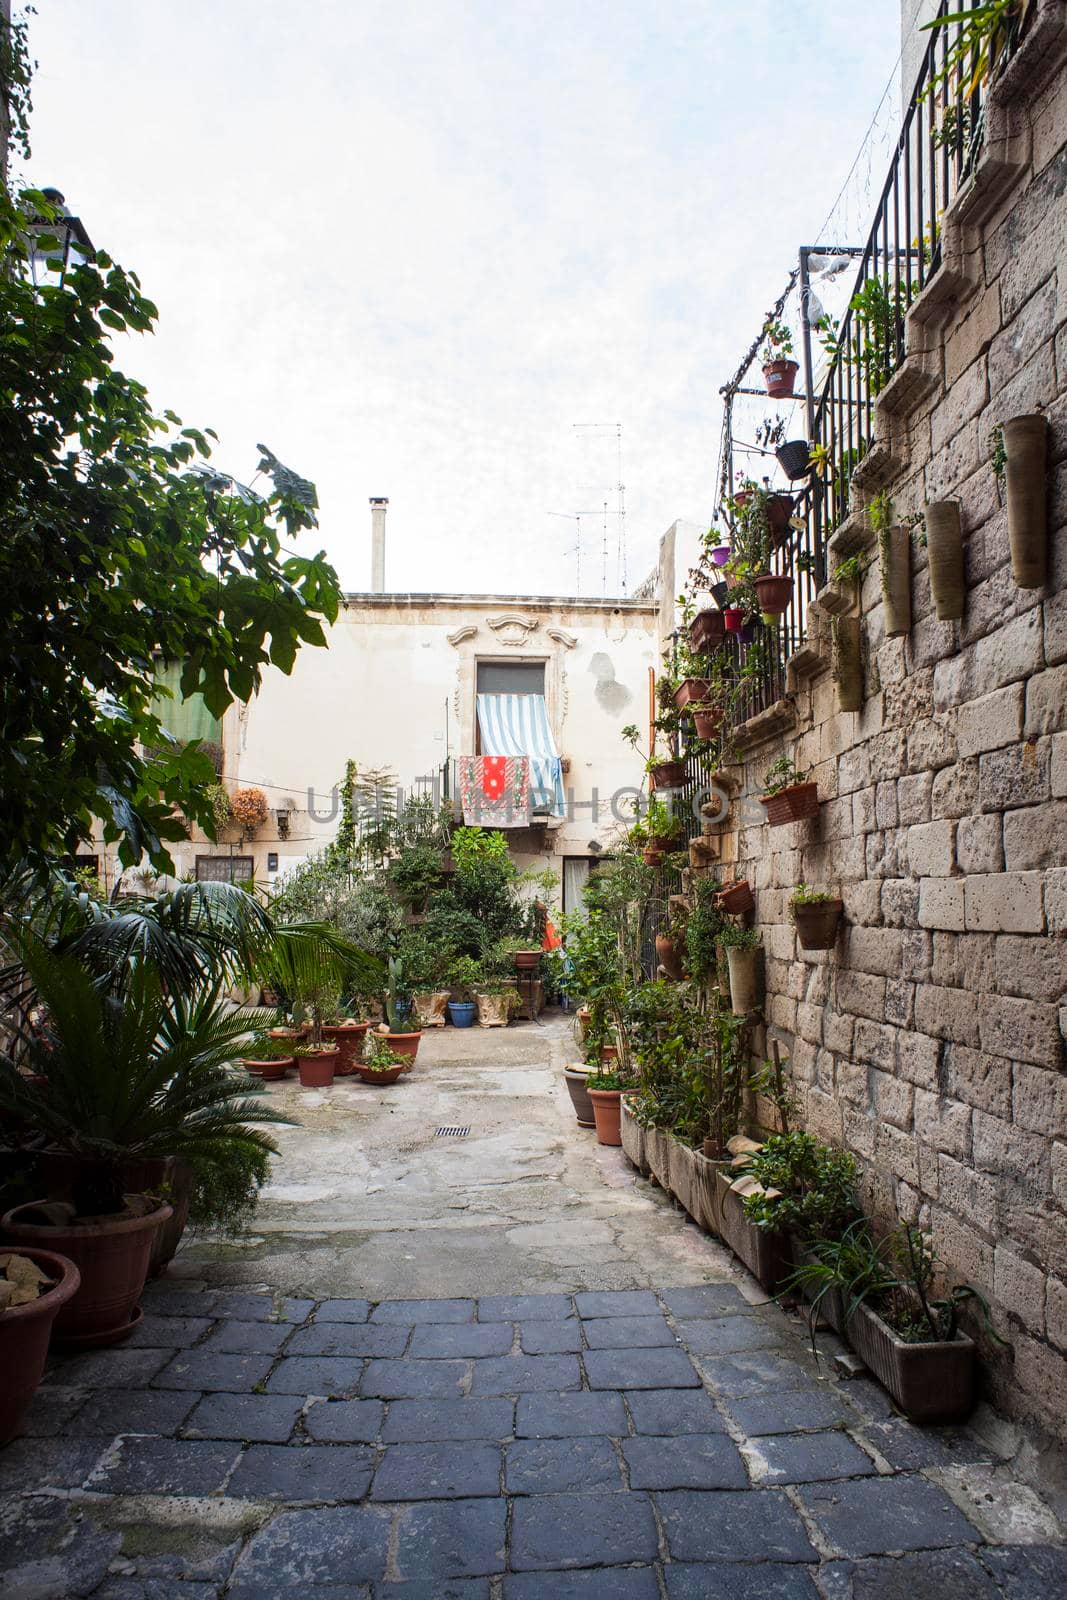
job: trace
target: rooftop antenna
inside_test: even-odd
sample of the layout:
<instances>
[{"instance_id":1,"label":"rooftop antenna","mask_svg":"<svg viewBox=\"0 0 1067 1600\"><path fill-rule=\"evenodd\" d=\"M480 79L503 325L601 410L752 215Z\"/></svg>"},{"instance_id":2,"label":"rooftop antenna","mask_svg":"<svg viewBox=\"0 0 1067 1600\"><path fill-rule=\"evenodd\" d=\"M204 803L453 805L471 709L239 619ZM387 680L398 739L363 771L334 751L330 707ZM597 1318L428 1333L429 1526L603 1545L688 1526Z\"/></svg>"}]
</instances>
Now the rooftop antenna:
<instances>
[{"instance_id":1,"label":"rooftop antenna","mask_svg":"<svg viewBox=\"0 0 1067 1600\"><path fill-rule=\"evenodd\" d=\"M566 513L550 512L546 515L567 520L573 520L576 524L576 543L574 550L576 557L576 568L575 591L576 596L581 594L581 522L583 513Z\"/></svg>"},{"instance_id":2,"label":"rooftop antenna","mask_svg":"<svg viewBox=\"0 0 1067 1600\"><path fill-rule=\"evenodd\" d=\"M613 484L579 485L582 491L606 491L615 495L617 525L616 576L622 595L626 596L628 585L625 491L622 468L622 423L571 424L575 434L614 431L616 446L616 480ZM604 592L607 588L607 534L605 521Z\"/></svg>"}]
</instances>

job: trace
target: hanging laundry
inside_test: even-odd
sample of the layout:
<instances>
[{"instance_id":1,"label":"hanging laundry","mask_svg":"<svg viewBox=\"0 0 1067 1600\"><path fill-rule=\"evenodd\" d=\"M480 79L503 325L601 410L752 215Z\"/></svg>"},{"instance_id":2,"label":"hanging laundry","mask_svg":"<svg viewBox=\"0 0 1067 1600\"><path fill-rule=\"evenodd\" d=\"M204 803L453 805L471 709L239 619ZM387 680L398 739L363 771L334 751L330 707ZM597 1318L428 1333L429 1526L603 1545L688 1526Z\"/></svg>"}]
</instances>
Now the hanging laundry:
<instances>
[{"instance_id":1,"label":"hanging laundry","mask_svg":"<svg viewBox=\"0 0 1067 1600\"><path fill-rule=\"evenodd\" d=\"M461 756L459 760L459 791L465 825L504 829L528 827L530 822L530 760L524 756Z\"/></svg>"}]
</instances>

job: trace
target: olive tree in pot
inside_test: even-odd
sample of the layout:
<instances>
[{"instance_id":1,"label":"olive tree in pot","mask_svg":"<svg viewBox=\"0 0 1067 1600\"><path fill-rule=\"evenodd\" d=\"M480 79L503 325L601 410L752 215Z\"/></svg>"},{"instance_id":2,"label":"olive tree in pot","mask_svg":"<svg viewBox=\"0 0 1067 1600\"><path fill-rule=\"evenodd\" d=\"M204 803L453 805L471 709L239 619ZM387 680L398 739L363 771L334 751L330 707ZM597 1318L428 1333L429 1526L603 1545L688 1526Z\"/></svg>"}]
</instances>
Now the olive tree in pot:
<instances>
[{"instance_id":1,"label":"olive tree in pot","mask_svg":"<svg viewBox=\"0 0 1067 1600\"><path fill-rule=\"evenodd\" d=\"M237 1139L274 1151L272 1140L253 1124L287 1121L258 1098L258 1084L232 1066L269 1019L265 1012L224 1012L216 990L187 997L165 991L156 970L146 963L133 968L121 997L103 992L72 955L57 956L23 936L17 941L21 968L32 988L34 1007L13 1003L4 1019L19 1054L0 1054L0 1106L36 1128L52 1144L78 1158L68 1200L41 1200L15 1207L2 1218L3 1231L11 1242L53 1250L73 1260L81 1274L81 1287L56 1318L56 1338L80 1346L115 1343L126 1337L141 1318L137 1304L148 1270L154 1237L172 1212L153 1194L129 1194L126 1185L130 1164L181 1156L193 1164Z\"/></svg>"}]
</instances>

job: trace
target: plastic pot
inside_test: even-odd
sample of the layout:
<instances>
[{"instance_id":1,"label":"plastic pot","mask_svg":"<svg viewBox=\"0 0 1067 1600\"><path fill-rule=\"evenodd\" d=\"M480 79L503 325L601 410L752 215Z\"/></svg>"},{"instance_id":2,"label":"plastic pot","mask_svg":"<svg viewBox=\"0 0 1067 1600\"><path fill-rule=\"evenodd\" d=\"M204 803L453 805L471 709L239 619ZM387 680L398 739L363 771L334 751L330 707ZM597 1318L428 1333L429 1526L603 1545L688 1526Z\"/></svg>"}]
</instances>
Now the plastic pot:
<instances>
[{"instance_id":1,"label":"plastic pot","mask_svg":"<svg viewBox=\"0 0 1067 1600\"><path fill-rule=\"evenodd\" d=\"M707 707L703 709L693 706L691 710L697 737L704 740L711 740L715 738L721 728L724 714L721 708Z\"/></svg>"},{"instance_id":2,"label":"plastic pot","mask_svg":"<svg viewBox=\"0 0 1067 1600\"><path fill-rule=\"evenodd\" d=\"M172 1215L171 1206L161 1205L144 1217L119 1216L111 1220L56 1225L38 1224L23 1220L41 1202L30 1202L7 1211L0 1224L5 1240L15 1246L47 1249L72 1261L79 1271L81 1283L77 1290L58 1311L53 1328L54 1341L72 1348L92 1348L115 1344L127 1338L141 1318L137 1303L146 1282L155 1237Z\"/></svg>"},{"instance_id":3,"label":"plastic pot","mask_svg":"<svg viewBox=\"0 0 1067 1600\"><path fill-rule=\"evenodd\" d=\"M689 639L692 649L699 652L707 651L723 641L725 630L721 612L710 608L706 608L697 614L689 628Z\"/></svg>"},{"instance_id":4,"label":"plastic pot","mask_svg":"<svg viewBox=\"0 0 1067 1600\"><path fill-rule=\"evenodd\" d=\"M540 965L543 952L539 949L513 951L513 963L517 969L526 971L537 969Z\"/></svg>"},{"instance_id":5,"label":"plastic pot","mask_svg":"<svg viewBox=\"0 0 1067 1600\"><path fill-rule=\"evenodd\" d=\"M886 637L893 637L910 633L912 619L910 558L911 542L908 527L896 526L885 531L880 537L880 565L884 612L884 624Z\"/></svg>"},{"instance_id":6,"label":"plastic pot","mask_svg":"<svg viewBox=\"0 0 1067 1600\"><path fill-rule=\"evenodd\" d=\"M726 631L730 633L739 634L742 630L745 618L744 610L740 607L728 606L723 608L722 614Z\"/></svg>"},{"instance_id":7,"label":"plastic pot","mask_svg":"<svg viewBox=\"0 0 1067 1600\"><path fill-rule=\"evenodd\" d=\"M785 492L769 496L766 505L767 522L771 533L778 542L788 530L789 521L794 509L794 498Z\"/></svg>"},{"instance_id":8,"label":"plastic pot","mask_svg":"<svg viewBox=\"0 0 1067 1600\"><path fill-rule=\"evenodd\" d=\"M954 501L929 503L925 509L930 585L937 617L941 620L960 620L964 614L965 589L961 523L959 503Z\"/></svg>"},{"instance_id":9,"label":"plastic pot","mask_svg":"<svg viewBox=\"0 0 1067 1600\"><path fill-rule=\"evenodd\" d=\"M775 453L779 466L791 482L806 477L810 470L810 454L807 440L786 441L775 449Z\"/></svg>"},{"instance_id":10,"label":"plastic pot","mask_svg":"<svg viewBox=\"0 0 1067 1600\"><path fill-rule=\"evenodd\" d=\"M393 1084L407 1071L406 1065L400 1064L387 1068L374 1071L362 1064L357 1064L356 1070L362 1081L372 1086L385 1086Z\"/></svg>"},{"instance_id":11,"label":"plastic pot","mask_svg":"<svg viewBox=\"0 0 1067 1600\"><path fill-rule=\"evenodd\" d=\"M763 371L768 395L775 398L793 398L796 378L799 368L797 361L787 358L782 358L764 364Z\"/></svg>"},{"instance_id":12,"label":"plastic pot","mask_svg":"<svg viewBox=\"0 0 1067 1600\"><path fill-rule=\"evenodd\" d=\"M835 944L839 922L843 913L843 901L839 899L829 900L793 906L792 912L801 948L808 950L830 950Z\"/></svg>"},{"instance_id":13,"label":"plastic pot","mask_svg":"<svg viewBox=\"0 0 1067 1600\"><path fill-rule=\"evenodd\" d=\"M729 592L729 585L723 580L711 585L709 591L716 605L723 611Z\"/></svg>"},{"instance_id":14,"label":"plastic pot","mask_svg":"<svg viewBox=\"0 0 1067 1600\"><path fill-rule=\"evenodd\" d=\"M790 786L772 795L758 796L759 800L765 811L768 824L778 826L815 816L818 811L818 783L810 782Z\"/></svg>"},{"instance_id":15,"label":"plastic pot","mask_svg":"<svg viewBox=\"0 0 1067 1600\"><path fill-rule=\"evenodd\" d=\"M732 1013L739 1016L749 1015L757 1006L757 962L758 950L738 947L727 947L727 955Z\"/></svg>"},{"instance_id":16,"label":"plastic pot","mask_svg":"<svg viewBox=\"0 0 1067 1600\"><path fill-rule=\"evenodd\" d=\"M332 1086L340 1053L335 1046L321 1052L311 1055L301 1055L297 1057L299 1080L302 1087L311 1088L323 1088Z\"/></svg>"},{"instance_id":17,"label":"plastic pot","mask_svg":"<svg viewBox=\"0 0 1067 1600\"><path fill-rule=\"evenodd\" d=\"M187 1223L193 1187L193 1173L187 1161L178 1156L129 1159L121 1163L121 1181L125 1193L158 1195L166 1198L171 1214L155 1235L149 1262L148 1277L154 1277L164 1270L176 1253ZM84 1160L72 1152L60 1150L43 1150L36 1156L38 1180L50 1199L71 1201Z\"/></svg>"},{"instance_id":18,"label":"plastic pot","mask_svg":"<svg viewBox=\"0 0 1067 1600\"><path fill-rule=\"evenodd\" d=\"M55 1282L53 1287L24 1305L9 1308L0 1315L0 1364L4 1377L0 1390L0 1447L15 1436L43 1375L46 1357L55 1319L80 1287L80 1273L75 1263L63 1255L43 1249L20 1246L14 1253L30 1259Z\"/></svg>"},{"instance_id":19,"label":"plastic pot","mask_svg":"<svg viewBox=\"0 0 1067 1600\"><path fill-rule=\"evenodd\" d=\"M711 692L711 684L706 680L691 678L687 678L679 685L674 694L674 702L677 710L681 710L692 703L706 700Z\"/></svg>"},{"instance_id":20,"label":"plastic pot","mask_svg":"<svg viewBox=\"0 0 1067 1600\"><path fill-rule=\"evenodd\" d=\"M673 938L667 935L656 935L655 942L657 960L672 980L679 981L684 977L684 971L678 946Z\"/></svg>"},{"instance_id":21,"label":"plastic pot","mask_svg":"<svg viewBox=\"0 0 1067 1600\"><path fill-rule=\"evenodd\" d=\"M712 549L711 556L712 561L715 566L724 567L729 560L732 552L730 545L722 545Z\"/></svg>"},{"instance_id":22,"label":"plastic pot","mask_svg":"<svg viewBox=\"0 0 1067 1600\"><path fill-rule=\"evenodd\" d=\"M417 1054L421 1037L421 1031L402 1032L394 1032L390 1031L384 1036L391 1049L397 1054L407 1057L413 1062Z\"/></svg>"},{"instance_id":23,"label":"plastic pot","mask_svg":"<svg viewBox=\"0 0 1067 1600\"><path fill-rule=\"evenodd\" d=\"M1048 423L1045 415L1039 413L1018 416L1004 423L1002 429L1004 446L1008 528L1013 576L1018 587L1026 589L1042 588L1047 580L1047 453Z\"/></svg>"},{"instance_id":24,"label":"plastic pot","mask_svg":"<svg viewBox=\"0 0 1067 1600\"><path fill-rule=\"evenodd\" d=\"M579 1127L592 1128L595 1124L592 1104L587 1086L587 1077L588 1069L574 1066L566 1066L564 1070L564 1078Z\"/></svg>"},{"instance_id":25,"label":"plastic pot","mask_svg":"<svg viewBox=\"0 0 1067 1600\"><path fill-rule=\"evenodd\" d=\"M774 617L783 614L788 608L793 596L793 578L788 575L766 574L755 578L754 582L762 614Z\"/></svg>"},{"instance_id":26,"label":"plastic pot","mask_svg":"<svg viewBox=\"0 0 1067 1600\"><path fill-rule=\"evenodd\" d=\"M366 1021L348 1024L327 1025L322 1028L323 1036L338 1048L339 1054L335 1075L340 1076L352 1075L363 1051L369 1025Z\"/></svg>"},{"instance_id":27,"label":"plastic pot","mask_svg":"<svg viewBox=\"0 0 1067 1600\"><path fill-rule=\"evenodd\" d=\"M606 1043L601 1046L600 1059L602 1064L613 1063L618 1060L619 1051L617 1044Z\"/></svg>"},{"instance_id":28,"label":"plastic pot","mask_svg":"<svg viewBox=\"0 0 1067 1600\"><path fill-rule=\"evenodd\" d=\"M288 1072L295 1064L295 1056L288 1056L259 1061L251 1058L242 1058L242 1065L246 1071L266 1082L283 1080Z\"/></svg>"},{"instance_id":29,"label":"plastic pot","mask_svg":"<svg viewBox=\"0 0 1067 1600\"><path fill-rule=\"evenodd\" d=\"M588 1094L592 1103L598 1143L607 1145L621 1146L621 1090L605 1090L589 1089Z\"/></svg>"},{"instance_id":30,"label":"plastic pot","mask_svg":"<svg viewBox=\"0 0 1067 1600\"><path fill-rule=\"evenodd\" d=\"M675 788L683 786L685 781L685 763L677 758L655 763L649 770L649 778L654 789Z\"/></svg>"},{"instance_id":31,"label":"plastic pot","mask_svg":"<svg viewBox=\"0 0 1067 1600\"><path fill-rule=\"evenodd\" d=\"M477 1005L472 1001L448 1001L448 1014L453 1025L458 1028L468 1028L472 1026L477 1014Z\"/></svg>"}]
</instances>

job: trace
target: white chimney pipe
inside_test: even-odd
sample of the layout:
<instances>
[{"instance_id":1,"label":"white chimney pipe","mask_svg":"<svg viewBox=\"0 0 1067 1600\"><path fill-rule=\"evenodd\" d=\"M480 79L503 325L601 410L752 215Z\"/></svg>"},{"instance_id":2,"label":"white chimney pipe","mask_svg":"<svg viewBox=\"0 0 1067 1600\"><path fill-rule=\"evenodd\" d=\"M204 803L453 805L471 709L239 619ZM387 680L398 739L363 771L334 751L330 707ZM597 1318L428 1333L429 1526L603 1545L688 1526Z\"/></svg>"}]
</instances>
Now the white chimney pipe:
<instances>
[{"instance_id":1,"label":"white chimney pipe","mask_svg":"<svg viewBox=\"0 0 1067 1600\"><path fill-rule=\"evenodd\" d=\"M372 525L372 556L371 593L383 593L385 589L385 525L388 497L370 497Z\"/></svg>"}]
</instances>

